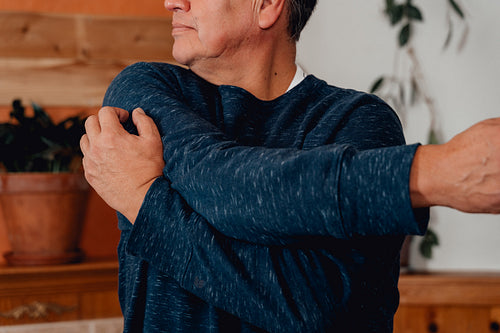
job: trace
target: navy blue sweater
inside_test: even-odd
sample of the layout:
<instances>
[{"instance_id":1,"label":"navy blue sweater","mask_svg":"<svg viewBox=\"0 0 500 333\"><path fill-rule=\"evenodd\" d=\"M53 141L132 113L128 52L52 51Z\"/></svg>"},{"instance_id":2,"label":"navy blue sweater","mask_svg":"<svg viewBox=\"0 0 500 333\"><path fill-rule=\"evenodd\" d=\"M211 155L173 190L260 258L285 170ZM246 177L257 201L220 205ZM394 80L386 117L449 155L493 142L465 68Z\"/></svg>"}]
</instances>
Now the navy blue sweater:
<instances>
[{"instance_id":1,"label":"navy blue sweater","mask_svg":"<svg viewBox=\"0 0 500 333\"><path fill-rule=\"evenodd\" d=\"M330 86L311 75L295 88L273 101L261 101L242 89L231 86L214 86L187 70L170 65L140 63L127 68L112 82L103 104L131 110L140 106L156 121L162 137L166 164L163 177L158 178L148 192L134 226L119 215L122 236L119 248L120 264L120 299L125 318L125 332L189 332L256 332L262 330L273 332L392 332L392 319L398 304L399 251L404 234L422 234L426 229L428 210L415 211L411 208L408 188L410 168L416 146L405 146L400 124L394 112L381 100L371 95ZM127 123L125 127L134 132L133 124Z\"/></svg>"}]
</instances>

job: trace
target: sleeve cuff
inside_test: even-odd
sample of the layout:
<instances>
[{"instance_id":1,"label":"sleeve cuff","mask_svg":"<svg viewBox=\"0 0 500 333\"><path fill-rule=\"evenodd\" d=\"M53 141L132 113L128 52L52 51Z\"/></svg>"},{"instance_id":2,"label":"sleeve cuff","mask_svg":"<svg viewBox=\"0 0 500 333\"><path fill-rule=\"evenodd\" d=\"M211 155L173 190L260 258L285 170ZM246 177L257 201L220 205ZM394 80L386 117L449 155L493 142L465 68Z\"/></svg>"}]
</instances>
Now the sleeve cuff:
<instances>
[{"instance_id":1,"label":"sleeve cuff","mask_svg":"<svg viewBox=\"0 0 500 333\"><path fill-rule=\"evenodd\" d=\"M411 205L409 182L411 167L416 150L419 144L369 150L349 154L343 163L340 186L340 206L346 233L351 236L360 235L423 235L428 227L429 213L429 208L413 209Z\"/></svg>"}]
</instances>

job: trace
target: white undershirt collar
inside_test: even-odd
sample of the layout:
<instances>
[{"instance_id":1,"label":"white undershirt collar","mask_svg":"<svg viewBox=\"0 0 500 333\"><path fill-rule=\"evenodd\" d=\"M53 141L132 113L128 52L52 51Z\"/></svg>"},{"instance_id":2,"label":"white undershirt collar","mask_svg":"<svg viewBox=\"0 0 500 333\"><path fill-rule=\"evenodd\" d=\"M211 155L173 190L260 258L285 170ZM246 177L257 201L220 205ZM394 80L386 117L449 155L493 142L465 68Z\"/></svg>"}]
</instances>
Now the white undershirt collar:
<instances>
[{"instance_id":1,"label":"white undershirt collar","mask_svg":"<svg viewBox=\"0 0 500 333\"><path fill-rule=\"evenodd\" d=\"M303 79L307 76L303 69L298 65L295 66L297 67L295 75L290 85L287 90L287 92L289 91L302 82Z\"/></svg>"}]
</instances>

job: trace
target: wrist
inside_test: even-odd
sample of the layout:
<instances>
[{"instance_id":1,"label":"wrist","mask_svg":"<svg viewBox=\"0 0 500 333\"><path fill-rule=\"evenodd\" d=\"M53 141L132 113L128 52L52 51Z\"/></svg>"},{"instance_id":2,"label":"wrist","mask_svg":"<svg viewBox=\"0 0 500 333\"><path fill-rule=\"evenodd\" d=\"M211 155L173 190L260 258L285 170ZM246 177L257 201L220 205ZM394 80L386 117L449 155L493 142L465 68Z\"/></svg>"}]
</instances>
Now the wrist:
<instances>
[{"instance_id":1,"label":"wrist","mask_svg":"<svg viewBox=\"0 0 500 333\"><path fill-rule=\"evenodd\" d=\"M130 223L134 224L136 220L144 201L148 191L153 183L156 179L156 178L149 181L141 186L135 190L133 195L131 195L127 205L119 212L128 219Z\"/></svg>"},{"instance_id":2,"label":"wrist","mask_svg":"<svg viewBox=\"0 0 500 333\"><path fill-rule=\"evenodd\" d=\"M413 161L410 173L410 194L412 206L414 208L428 207L440 204L439 203L439 195L440 191L439 186L439 169L440 145L425 145L417 148Z\"/></svg>"}]
</instances>

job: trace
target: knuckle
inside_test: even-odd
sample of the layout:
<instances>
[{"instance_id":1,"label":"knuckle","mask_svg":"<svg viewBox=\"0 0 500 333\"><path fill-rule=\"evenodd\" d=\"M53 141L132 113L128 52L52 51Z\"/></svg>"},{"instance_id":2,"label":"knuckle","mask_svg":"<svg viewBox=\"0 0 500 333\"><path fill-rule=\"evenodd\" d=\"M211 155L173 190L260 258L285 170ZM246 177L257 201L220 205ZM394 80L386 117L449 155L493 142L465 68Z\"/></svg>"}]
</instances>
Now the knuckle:
<instances>
[{"instance_id":1,"label":"knuckle","mask_svg":"<svg viewBox=\"0 0 500 333\"><path fill-rule=\"evenodd\" d=\"M88 141L88 138L87 134L83 134L82 137L81 136L79 143L80 141L80 147L83 148L84 148L84 147Z\"/></svg>"},{"instance_id":2,"label":"knuckle","mask_svg":"<svg viewBox=\"0 0 500 333\"><path fill-rule=\"evenodd\" d=\"M91 124L95 122L97 118L96 115L91 115L87 117L85 121L85 127L87 127Z\"/></svg>"},{"instance_id":3,"label":"knuckle","mask_svg":"<svg viewBox=\"0 0 500 333\"><path fill-rule=\"evenodd\" d=\"M113 108L109 106L103 106L103 108L102 106L98 112L99 113L106 113L113 112Z\"/></svg>"}]
</instances>

